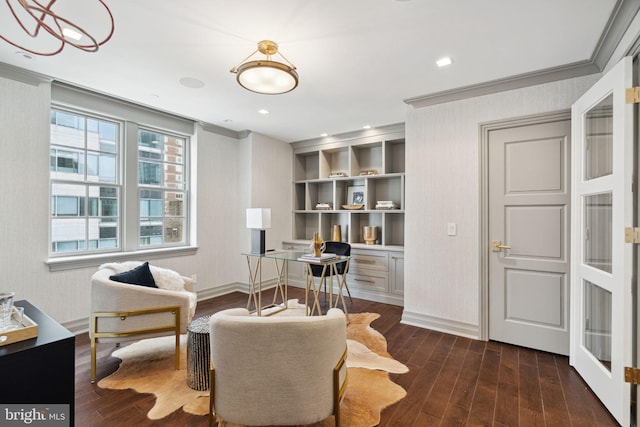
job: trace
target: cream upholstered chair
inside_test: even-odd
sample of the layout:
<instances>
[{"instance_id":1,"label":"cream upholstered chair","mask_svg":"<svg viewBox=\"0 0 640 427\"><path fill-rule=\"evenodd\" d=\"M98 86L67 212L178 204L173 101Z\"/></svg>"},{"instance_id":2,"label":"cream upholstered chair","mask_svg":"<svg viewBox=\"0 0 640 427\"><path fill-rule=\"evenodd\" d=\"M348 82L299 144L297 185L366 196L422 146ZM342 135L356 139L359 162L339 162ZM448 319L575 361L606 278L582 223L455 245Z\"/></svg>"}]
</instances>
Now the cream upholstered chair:
<instances>
[{"instance_id":1,"label":"cream upholstered chair","mask_svg":"<svg viewBox=\"0 0 640 427\"><path fill-rule=\"evenodd\" d=\"M179 369L180 334L187 333L187 327L195 312L197 301L197 296L193 288L194 284L191 278L181 276L173 271L153 266L148 266L157 287L151 287L119 282L109 279L113 275L129 271L134 268L141 268L143 262L134 261L130 262L103 264L91 279L91 315L89 332L91 343L91 383L96 381L96 344L104 342L119 343L127 341L166 335L176 335L175 367Z\"/></svg>"},{"instance_id":2,"label":"cream upholstered chair","mask_svg":"<svg viewBox=\"0 0 640 427\"><path fill-rule=\"evenodd\" d=\"M244 308L224 310L213 315L210 320L211 368L210 422L212 426L216 415L227 422L251 426L309 424L323 420L333 414L339 427L339 407L346 388L346 317L340 309L330 309L325 316L253 316Z\"/></svg>"}]
</instances>

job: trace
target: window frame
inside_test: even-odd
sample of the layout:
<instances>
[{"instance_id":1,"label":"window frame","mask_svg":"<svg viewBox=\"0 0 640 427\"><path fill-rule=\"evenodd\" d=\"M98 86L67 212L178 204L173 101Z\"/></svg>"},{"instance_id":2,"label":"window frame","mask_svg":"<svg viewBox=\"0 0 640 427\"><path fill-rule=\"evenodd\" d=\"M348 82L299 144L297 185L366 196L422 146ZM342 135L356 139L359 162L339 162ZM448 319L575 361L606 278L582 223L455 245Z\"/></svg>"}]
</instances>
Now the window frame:
<instances>
[{"instance_id":1,"label":"window frame","mask_svg":"<svg viewBox=\"0 0 640 427\"><path fill-rule=\"evenodd\" d=\"M115 118L77 109L56 105L52 103L50 113L59 112L82 117L84 124L81 130L76 126L71 128L80 130L83 134L83 148L75 148L68 146L54 146L50 136L49 141L49 206L48 215L49 219L48 228L48 255L49 259L84 256L90 256L103 253L110 253L122 251L122 241L124 218L122 204L124 185L122 169L124 143L123 134L124 122ZM101 153L113 154L115 158L114 182L89 180L88 158L97 151L88 147L88 128L87 123L89 119L113 123L118 127L117 132L114 153L99 151ZM119 195L120 200L116 214L118 231L116 235L118 244L115 248L102 248L90 249L93 240L89 238L91 219L100 221L103 217L99 211L97 215L91 216L91 188L97 188L99 193L102 187L115 188ZM70 239L53 241L53 231L55 219L76 218L84 220L85 235L83 240ZM83 176L81 180L62 177L51 177L52 169L51 156L56 150L55 163L57 173L59 152L78 153L78 164L75 173ZM60 215L54 211L54 198L56 206L58 197L75 197L79 199L77 203L78 211L77 215ZM53 194L55 185L66 185L82 187L84 195L62 196ZM76 241L76 248L85 247L74 251L54 252L53 246ZM49 121L50 129L53 124Z\"/></svg>"}]
</instances>

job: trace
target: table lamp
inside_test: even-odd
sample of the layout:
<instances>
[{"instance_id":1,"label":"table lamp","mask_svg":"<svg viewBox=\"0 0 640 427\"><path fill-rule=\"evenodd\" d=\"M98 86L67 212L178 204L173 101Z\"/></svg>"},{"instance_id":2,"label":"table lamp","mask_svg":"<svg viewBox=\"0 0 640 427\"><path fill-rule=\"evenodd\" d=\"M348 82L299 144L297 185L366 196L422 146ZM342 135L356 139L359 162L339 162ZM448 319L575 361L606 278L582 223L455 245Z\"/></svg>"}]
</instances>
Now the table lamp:
<instances>
[{"instance_id":1,"label":"table lamp","mask_svg":"<svg viewBox=\"0 0 640 427\"><path fill-rule=\"evenodd\" d=\"M252 229L251 248L251 253L256 254L265 254L265 229L271 227L271 208L246 208L246 227Z\"/></svg>"}]
</instances>

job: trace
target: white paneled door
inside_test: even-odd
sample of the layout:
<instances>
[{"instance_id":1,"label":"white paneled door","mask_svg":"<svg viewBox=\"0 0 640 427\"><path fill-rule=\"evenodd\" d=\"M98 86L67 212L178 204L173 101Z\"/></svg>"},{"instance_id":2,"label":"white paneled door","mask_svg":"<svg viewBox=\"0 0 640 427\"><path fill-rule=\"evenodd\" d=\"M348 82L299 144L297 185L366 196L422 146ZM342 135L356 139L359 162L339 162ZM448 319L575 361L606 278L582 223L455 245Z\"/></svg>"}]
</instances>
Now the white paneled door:
<instances>
[{"instance_id":1,"label":"white paneled door","mask_svg":"<svg viewBox=\"0 0 640 427\"><path fill-rule=\"evenodd\" d=\"M489 244L489 339L566 355L569 351L569 264L570 176L570 120L566 118L540 123L493 130L489 133Z\"/></svg>"},{"instance_id":2,"label":"white paneled door","mask_svg":"<svg viewBox=\"0 0 640 427\"><path fill-rule=\"evenodd\" d=\"M570 362L621 425L630 426L630 385L624 382L624 367L632 364L632 300L633 246L625 242L625 228L633 225L633 202L632 185L634 156L633 143L633 106L625 102L625 89L632 86L632 58L624 58L572 106L572 189L571 336Z\"/></svg>"}]
</instances>

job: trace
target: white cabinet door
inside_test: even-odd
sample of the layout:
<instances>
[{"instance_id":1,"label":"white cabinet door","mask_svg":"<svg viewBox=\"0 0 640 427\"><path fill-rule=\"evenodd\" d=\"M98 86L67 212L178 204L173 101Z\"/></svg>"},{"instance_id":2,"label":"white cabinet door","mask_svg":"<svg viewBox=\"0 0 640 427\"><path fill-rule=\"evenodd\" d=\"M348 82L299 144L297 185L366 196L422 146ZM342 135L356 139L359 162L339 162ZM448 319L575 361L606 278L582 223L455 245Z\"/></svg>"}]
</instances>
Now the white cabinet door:
<instances>
[{"instance_id":1,"label":"white cabinet door","mask_svg":"<svg viewBox=\"0 0 640 427\"><path fill-rule=\"evenodd\" d=\"M396 252L389 252L389 271L390 293L398 295L404 295L404 253Z\"/></svg>"}]
</instances>

